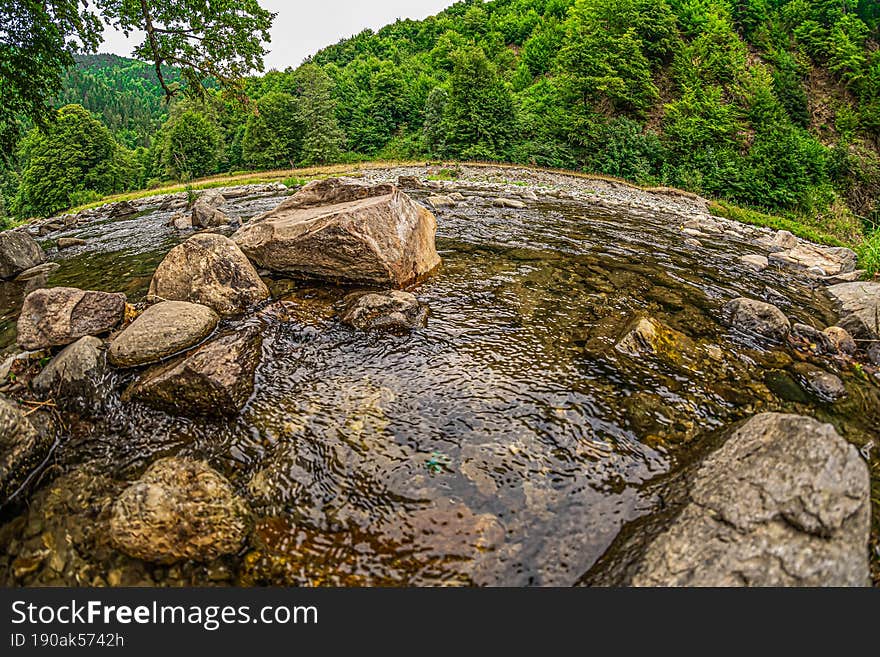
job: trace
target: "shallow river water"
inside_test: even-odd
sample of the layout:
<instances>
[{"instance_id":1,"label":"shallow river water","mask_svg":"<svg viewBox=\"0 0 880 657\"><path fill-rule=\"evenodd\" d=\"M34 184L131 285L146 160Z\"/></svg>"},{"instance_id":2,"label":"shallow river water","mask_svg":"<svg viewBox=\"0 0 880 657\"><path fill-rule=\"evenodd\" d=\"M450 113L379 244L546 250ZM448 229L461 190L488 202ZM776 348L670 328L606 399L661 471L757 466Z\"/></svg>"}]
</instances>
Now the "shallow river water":
<instances>
[{"instance_id":1,"label":"shallow river water","mask_svg":"<svg viewBox=\"0 0 880 657\"><path fill-rule=\"evenodd\" d=\"M849 368L837 372L848 385L849 398L831 406L802 391L792 367L801 358L789 347L770 348L733 333L719 322L721 306L732 298L745 296L774 302L793 319L822 327L834 323L833 310L820 285L772 268L758 275L739 263L739 255L759 250L731 237L704 240L702 249L684 245L677 218L639 213L614 215L558 199L530 203L527 210L497 209L475 196L458 207L437 212L442 268L411 290L432 309L427 328L402 336L355 332L334 320L333 304L350 290L286 280L268 280L274 299L248 319L226 321L221 331L245 324L261 326L265 341L254 394L240 417L231 421L182 419L119 400L118 390L136 374L120 373L100 420L86 432L61 441L53 457L62 472L89 461L119 479L133 479L155 458L174 454L203 458L229 477L259 518L248 548L229 565L243 584L416 584L571 585L590 569L625 524L651 511L658 502L645 485L703 450L706 435L764 410L788 410L828 420L869 456L880 422L880 388ZM132 303L144 298L155 265L183 237L164 225L170 213L156 212L70 231L90 244L63 252L49 284L125 292ZM627 354L614 346L644 316L687 336L666 353ZM2 347L13 343L19 292L8 285L1 298ZM247 217L274 206L279 197L237 201L235 212Z\"/></svg>"}]
</instances>

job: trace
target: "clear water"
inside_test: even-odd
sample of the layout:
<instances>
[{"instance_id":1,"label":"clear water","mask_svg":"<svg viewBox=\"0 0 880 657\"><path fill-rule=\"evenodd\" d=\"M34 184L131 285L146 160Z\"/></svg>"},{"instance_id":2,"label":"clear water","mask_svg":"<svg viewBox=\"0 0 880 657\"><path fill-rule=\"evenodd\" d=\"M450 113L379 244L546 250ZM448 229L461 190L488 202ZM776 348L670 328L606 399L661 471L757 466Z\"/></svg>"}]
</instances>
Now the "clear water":
<instances>
[{"instance_id":1,"label":"clear water","mask_svg":"<svg viewBox=\"0 0 880 657\"><path fill-rule=\"evenodd\" d=\"M851 369L837 370L851 393L846 400L830 406L801 393L787 368L803 357L790 348L766 349L730 332L718 322L721 305L740 295L772 301L794 319L823 326L834 322L831 305L818 285L772 269L758 275L739 264L738 256L756 250L744 242L708 239L701 250L683 244L675 216L601 214L573 201L538 202L523 211L492 208L487 200L473 199L438 215L442 268L412 290L432 308L427 328L402 336L358 333L336 323L332 305L349 290L286 280L268 280L274 300L246 319L225 322L224 329L245 323L261 325L265 342L254 395L238 419L218 421L177 418L110 396L107 412L85 436L63 440L54 458L64 471L88 461L119 478L134 478L152 459L173 454L203 458L227 475L254 508L258 521L247 549L232 561L237 581L244 584L336 585L465 584L510 585L571 585L597 561L625 523L651 511L656 503L644 485L702 450L704 434L761 411L784 410L812 415L832 423L860 448L876 440L880 417L880 387ZM90 242L64 253L48 284L126 292L133 302L143 297L156 264L181 237L163 225L169 214L158 212L69 232ZM613 347L639 317L650 317L688 337L674 352L630 358ZM14 339L15 291L1 295L6 345ZM248 217L274 205L278 199L241 201L237 212ZM118 373L118 391L135 375Z\"/></svg>"}]
</instances>

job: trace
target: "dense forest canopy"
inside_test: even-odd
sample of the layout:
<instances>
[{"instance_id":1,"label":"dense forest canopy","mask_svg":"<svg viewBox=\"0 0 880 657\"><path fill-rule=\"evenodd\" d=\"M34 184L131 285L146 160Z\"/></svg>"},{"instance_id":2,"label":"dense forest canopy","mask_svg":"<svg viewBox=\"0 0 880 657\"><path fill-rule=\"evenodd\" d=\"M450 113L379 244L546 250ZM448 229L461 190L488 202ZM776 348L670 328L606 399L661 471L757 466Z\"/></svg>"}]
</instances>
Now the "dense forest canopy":
<instances>
[{"instance_id":1,"label":"dense forest canopy","mask_svg":"<svg viewBox=\"0 0 880 657\"><path fill-rule=\"evenodd\" d=\"M401 20L374 33L370 29L321 51L300 67L245 79L240 89L250 103L209 88L206 94L181 94L166 106L163 88L190 80L171 66L161 76L140 62L103 56L79 59L66 73L56 106L80 103L108 128L115 142L110 170L127 172L128 179L111 187L135 188L226 171L281 168L334 161L429 158L508 161L605 173L645 184L668 184L748 205L836 222L841 215L858 216L869 233L880 219L880 2L869 0L465 0L424 21ZM21 142L2 182L7 212L20 217L61 211L90 190L102 194L107 186L73 186L65 199L34 194L28 181L57 174L43 170L32 146L41 139L30 135ZM36 128L49 142L56 127Z\"/></svg>"}]
</instances>

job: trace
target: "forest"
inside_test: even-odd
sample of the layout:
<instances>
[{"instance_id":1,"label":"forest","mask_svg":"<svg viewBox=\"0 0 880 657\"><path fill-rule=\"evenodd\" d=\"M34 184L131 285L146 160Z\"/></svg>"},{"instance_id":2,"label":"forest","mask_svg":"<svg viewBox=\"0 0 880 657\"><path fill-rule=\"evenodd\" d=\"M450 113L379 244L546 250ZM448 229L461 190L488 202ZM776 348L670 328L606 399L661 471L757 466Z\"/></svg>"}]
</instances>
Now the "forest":
<instances>
[{"instance_id":1,"label":"forest","mask_svg":"<svg viewBox=\"0 0 880 657\"><path fill-rule=\"evenodd\" d=\"M216 173L283 169L323 163L423 159L510 162L604 174L641 184L674 186L750 208L794 217L856 244L876 234L880 210L880 3L870 0L465 0L424 21L401 20L376 32L368 30L318 52L301 66L245 78L233 91L215 84L195 85L167 66L160 81L152 65L111 55L79 56L63 77L63 88L53 99L58 115L41 127L22 116L14 146L7 148L0 173L5 221L48 215L121 191L155 187L166 181L189 181ZM168 85L182 91L166 104Z\"/></svg>"}]
</instances>

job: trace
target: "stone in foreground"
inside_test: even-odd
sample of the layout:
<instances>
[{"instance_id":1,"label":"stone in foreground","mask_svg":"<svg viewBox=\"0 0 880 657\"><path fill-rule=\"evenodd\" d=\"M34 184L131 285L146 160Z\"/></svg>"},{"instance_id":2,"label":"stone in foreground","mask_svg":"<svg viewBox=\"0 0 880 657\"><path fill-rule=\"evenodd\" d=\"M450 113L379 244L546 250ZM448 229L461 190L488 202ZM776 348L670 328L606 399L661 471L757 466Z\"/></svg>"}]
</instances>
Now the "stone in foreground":
<instances>
[{"instance_id":1,"label":"stone in foreground","mask_svg":"<svg viewBox=\"0 0 880 657\"><path fill-rule=\"evenodd\" d=\"M52 446L52 439L35 429L29 420L15 404L0 396L0 507L23 485L39 465L44 461Z\"/></svg>"},{"instance_id":2,"label":"stone in foreground","mask_svg":"<svg viewBox=\"0 0 880 657\"><path fill-rule=\"evenodd\" d=\"M150 307L119 335L112 341L109 351L110 360L116 367L134 367L155 363L177 354L196 345L209 336L217 326L220 317L210 308L203 305L180 301L165 301Z\"/></svg>"},{"instance_id":3,"label":"stone in foreground","mask_svg":"<svg viewBox=\"0 0 880 657\"><path fill-rule=\"evenodd\" d=\"M784 340L790 332L791 325L787 317L776 306L760 301L744 298L737 298L726 304L723 310L724 319L731 327L740 331L751 333L778 341Z\"/></svg>"},{"instance_id":4,"label":"stone in foreground","mask_svg":"<svg viewBox=\"0 0 880 657\"><path fill-rule=\"evenodd\" d=\"M409 293L397 290L382 292L350 295L343 301L343 311L340 317L342 322L360 330L380 330L396 332L408 331L425 325L428 313L427 307L419 302L415 296Z\"/></svg>"},{"instance_id":5,"label":"stone in foreground","mask_svg":"<svg viewBox=\"0 0 880 657\"><path fill-rule=\"evenodd\" d=\"M145 372L140 379L130 386L123 395L123 401L134 399L175 415L210 416L231 416L240 412L252 393L254 382L254 374L260 359L262 342L259 331L255 328L249 328L240 333L228 335L205 345L193 353L154 367Z\"/></svg>"},{"instance_id":6,"label":"stone in foreground","mask_svg":"<svg viewBox=\"0 0 880 657\"><path fill-rule=\"evenodd\" d=\"M843 440L831 426L806 417L769 413L756 416L734 433L723 447L705 461L697 473L685 507L676 520L648 548L632 582L635 586L869 586L868 545L870 526L870 481L867 468L855 447Z\"/></svg>"},{"instance_id":7,"label":"stone in foreground","mask_svg":"<svg viewBox=\"0 0 880 657\"><path fill-rule=\"evenodd\" d=\"M203 462L177 458L165 458L154 463L140 479L127 488L113 504L110 525L111 538L116 547L130 556L152 562L167 564L188 560L207 562L224 555L236 553L243 545L251 524L249 508L234 492L228 480Z\"/></svg>"},{"instance_id":8,"label":"stone in foreground","mask_svg":"<svg viewBox=\"0 0 880 657\"><path fill-rule=\"evenodd\" d=\"M242 313L250 307L269 297L269 291L251 264L235 243L227 237L215 234L197 234L171 250L157 268L150 285L149 298L154 301L185 301L208 306L221 315L233 315Z\"/></svg>"},{"instance_id":9,"label":"stone in foreground","mask_svg":"<svg viewBox=\"0 0 880 657\"><path fill-rule=\"evenodd\" d=\"M411 200L409 196L390 185L368 186L350 181L331 180L308 185L273 211L256 221L241 228L233 237L244 253L260 267L300 277L401 287L434 269L441 262L435 247L436 220L430 211Z\"/></svg>"},{"instance_id":10,"label":"stone in foreground","mask_svg":"<svg viewBox=\"0 0 880 657\"><path fill-rule=\"evenodd\" d=\"M18 323L18 343L23 349L37 350L70 344L82 337L98 335L108 332L122 321L125 313L126 298L124 294L82 290L77 288L59 287L35 290L26 297Z\"/></svg>"},{"instance_id":11,"label":"stone in foreground","mask_svg":"<svg viewBox=\"0 0 880 657\"><path fill-rule=\"evenodd\" d=\"M0 231L0 279L11 279L20 273L43 263L46 255L42 249L30 235L22 231L12 230Z\"/></svg>"},{"instance_id":12,"label":"stone in foreground","mask_svg":"<svg viewBox=\"0 0 880 657\"><path fill-rule=\"evenodd\" d=\"M33 380L31 384L33 390L43 398L52 398L61 407L83 413L90 413L98 405L102 398L103 381L106 370L106 362L103 341L91 336L85 336L63 349Z\"/></svg>"}]
</instances>

